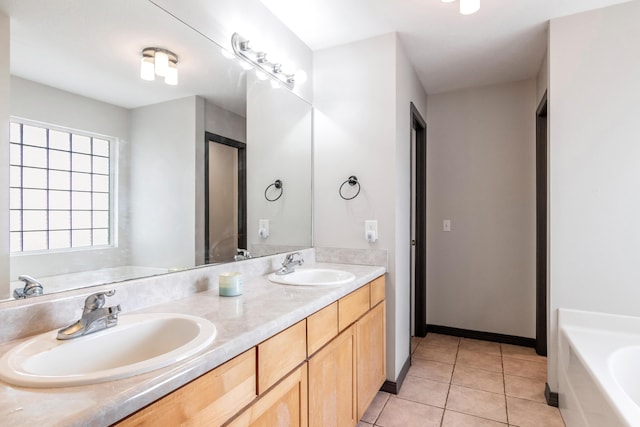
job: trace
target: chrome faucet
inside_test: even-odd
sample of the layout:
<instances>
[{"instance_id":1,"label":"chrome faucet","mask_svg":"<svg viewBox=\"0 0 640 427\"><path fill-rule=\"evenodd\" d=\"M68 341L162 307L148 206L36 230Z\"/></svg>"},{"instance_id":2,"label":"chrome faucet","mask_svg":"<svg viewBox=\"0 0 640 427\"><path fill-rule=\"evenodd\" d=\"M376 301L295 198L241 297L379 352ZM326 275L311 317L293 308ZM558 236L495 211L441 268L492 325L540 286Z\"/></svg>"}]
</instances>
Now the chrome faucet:
<instances>
[{"instance_id":1,"label":"chrome faucet","mask_svg":"<svg viewBox=\"0 0 640 427\"><path fill-rule=\"evenodd\" d=\"M252 258L252 256L249 250L245 249L237 248L237 253L234 257L234 261L238 261L250 259Z\"/></svg>"},{"instance_id":2,"label":"chrome faucet","mask_svg":"<svg viewBox=\"0 0 640 427\"><path fill-rule=\"evenodd\" d=\"M14 289L13 296L17 299L22 299L40 295L44 294L43 293L43 286L41 282L34 278L28 275L20 275L18 278L19 280L24 282L25 284L24 288L20 289Z\"/></svg>"},{"instance_id":3,"label":"chrome faucet","mask_svg":"<svg viewBox=\"0 0 640 427\"><path fill-rule=\"evenodd\" d=\"M90 295L85 300L83 313L81 319L74 323L58 331L57 339L62 340L66 340L71 339L118 325L117 324L118 318L118 314L121 310L120 305L108 307L104 307L105 301L105 296L113 296L116 290L108 290L110 291L101 292Z\"/></svg>"},{"instance_id":4,"label":"chrome faucet","mask_svg":"<svg viewBox=\"0 0 640 427\"><path fill-rule=\"evenodd\" d=\"M283 275L291 273L295 271L295 266L303 265L304 261L300 253L296 252L294 253L287 254L282 264L282 267L276 271L276 275ZM297 260L296 258L297 255Z\"/></svg>"}]
</instances>

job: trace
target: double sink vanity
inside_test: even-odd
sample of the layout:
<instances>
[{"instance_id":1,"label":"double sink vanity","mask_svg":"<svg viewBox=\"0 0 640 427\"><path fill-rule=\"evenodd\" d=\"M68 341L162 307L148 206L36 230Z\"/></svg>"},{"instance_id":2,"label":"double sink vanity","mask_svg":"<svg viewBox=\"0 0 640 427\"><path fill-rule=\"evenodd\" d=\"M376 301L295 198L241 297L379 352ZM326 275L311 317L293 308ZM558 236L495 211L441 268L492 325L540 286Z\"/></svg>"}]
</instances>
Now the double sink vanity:
<instances>
[{"instance_id":1,"label":"double sink vanity","mask_svg":"<svg viewBox=\"0 0 640 427\"><path fill-rule=\"evenodd\" d=\"M117 325L70 340L56 340L57 331L20 337L0 345L0 425L130 426L147 425L232 425L237 426L312 425L355 425L385 380L385 265L364 265L317 262L314 249L303 252L307 263L291 274L271 275L282 259L282 255L199 269L140 280L138 286L119 284L92 290L96 292L118 291L106 300L123 306ZM234 297L218 296L217 276L231 268L241 271L244 281L244 294ZM43 302L49 309L73 302L81 309L87 291ZM167 292L171 278L184 290ZM50 324L50 330L66 325ZM3 320L12 319L9 312Z\"/></svg>"}]
</instances>

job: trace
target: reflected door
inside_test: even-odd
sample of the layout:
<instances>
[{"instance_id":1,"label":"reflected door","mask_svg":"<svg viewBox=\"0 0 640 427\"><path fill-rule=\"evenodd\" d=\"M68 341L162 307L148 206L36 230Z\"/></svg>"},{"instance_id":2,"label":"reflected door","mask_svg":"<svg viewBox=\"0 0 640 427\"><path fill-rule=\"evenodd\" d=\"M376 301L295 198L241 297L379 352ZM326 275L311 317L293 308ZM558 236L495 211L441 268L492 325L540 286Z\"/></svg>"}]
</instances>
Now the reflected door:
<instances>
[{"instance_id":1,"label":"reflected door","mask_svg":"<svg viewBox=\"0 0 640 427\"><path fill-rule=\"evenodd\" d=\"M233 261L238 248L246 248L246 144L234 140L210 133L206 133L205 144L205 263L216 263Z\"/></svg>"}]
</instances>

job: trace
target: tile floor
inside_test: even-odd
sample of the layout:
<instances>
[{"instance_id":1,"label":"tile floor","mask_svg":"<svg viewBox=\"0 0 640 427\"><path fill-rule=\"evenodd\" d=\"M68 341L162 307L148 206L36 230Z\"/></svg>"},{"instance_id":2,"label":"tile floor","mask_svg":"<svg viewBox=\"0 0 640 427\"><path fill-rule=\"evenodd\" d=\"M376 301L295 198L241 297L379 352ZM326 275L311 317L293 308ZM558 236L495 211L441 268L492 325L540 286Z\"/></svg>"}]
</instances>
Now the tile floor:
<instances>
[{"instance_id":1,"label":"tile floor","mask_svg":"<svg viewBox=\"0 0 640 427\"><path fill-rule=\"evenodd\" d=\"M412 365L398 395L379 392L357 427L466 427L504 427L508 426L529 427L565 427L559 409L546 405L544 395L546 375L546 358L538 355L530 348L430 333L424 338L412 338Z\"/></svg>"}]
</instances>

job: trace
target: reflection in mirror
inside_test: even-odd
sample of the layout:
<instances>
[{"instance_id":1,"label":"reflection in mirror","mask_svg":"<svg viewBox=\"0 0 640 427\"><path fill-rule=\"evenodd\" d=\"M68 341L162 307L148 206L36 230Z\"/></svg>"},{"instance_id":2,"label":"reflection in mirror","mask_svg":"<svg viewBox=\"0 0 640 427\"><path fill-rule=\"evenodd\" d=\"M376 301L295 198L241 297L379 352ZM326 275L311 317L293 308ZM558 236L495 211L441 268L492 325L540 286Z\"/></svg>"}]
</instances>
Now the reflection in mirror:
<instances>
[{"instance_id":1,"label":"reflection in mirror","mask_svg":"<svg viewBox=\"0 0 640 427\"><path fill-rule=\"evenodd\" d=\"M25 285L16 278L26 273L43 283L45 293L106 283L232 260L238 249L248 249L254 257L311 246L311 106L284 88L274 89L271 84L242 69L238 61L224 57L218 46L148 1L70 0L63 9L57 3L37 0L0 0L0 11L11 18L10 165L0 165L0 170L11 171L11 199L9 216L11 240L10 271L0 284L0 298L8 298L13 290ZM205 136L208 132L246 145L246 212L236 211L242 186L231 187L225 178L206 179L214 171L205 169ZM154 46L169 49L177 55L178 86L166 85L161 77L149 82L139 78L142 50ZM216 198L205 192L222 182L224 188L232 188L235 223L223 225L205 214ZM212 226L240 230L219 258L215 258L208 232ZM264 201L263 188L278 177L287 189L277 204ZM259 220L270 222L270 235L265 240L258 235ZM244 214L247 220L244 230L237 220Z\"/></svg>"}]
</instances>

